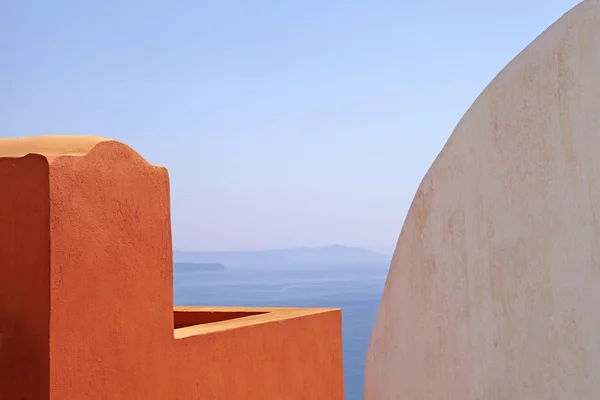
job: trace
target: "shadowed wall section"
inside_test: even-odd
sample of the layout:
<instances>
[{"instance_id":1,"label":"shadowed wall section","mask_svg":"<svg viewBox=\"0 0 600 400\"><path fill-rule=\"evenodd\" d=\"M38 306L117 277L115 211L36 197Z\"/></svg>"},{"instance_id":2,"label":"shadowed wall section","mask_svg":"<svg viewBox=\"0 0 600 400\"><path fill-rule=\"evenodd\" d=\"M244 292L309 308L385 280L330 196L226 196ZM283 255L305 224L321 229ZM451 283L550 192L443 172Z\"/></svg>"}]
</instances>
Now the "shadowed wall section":
<instances>
[{"instance_id":1,"label":"shadowed wall section","mask_svg":"<svg viewBox=\"0 0 600 400\"><path fill-rule=\"evenodd\" d=\"M570 11L533 42L496 77L467 112L420 185L403 226L389 272L368 353L365 380L365 400L396 399L600 399L600 209L600 1L587 0Z\"/></svg>"},{"instance_id":2,"label":"shadowed wall section","mask_svg":"<svg viewBox=\"0 0 600 400\"><path fill-rule=\"evenodd\" d=\"M195 307L173 308L171 233L168 175L166 169L150 165L128 146L112 140L86 137L41 137L21 139L0 139L0 224L0 400L157 399L244 399L268 400L343 399L341 328L341 311L336 309L252 309L229 307Z\"/></svg>"},{"instance_id":3,"label":"shadowed wall section","mask_svg":"<svg viewBox=\"0 0 600 400\"><path fill-rule=\"evenodd\" d=\"M0 399L47 399L49 395L49 329L50 307L50 265L49 201L48 162L44 156L30 155L20 159L0 158L0 263Z\"/></svg>"}]
</instances>

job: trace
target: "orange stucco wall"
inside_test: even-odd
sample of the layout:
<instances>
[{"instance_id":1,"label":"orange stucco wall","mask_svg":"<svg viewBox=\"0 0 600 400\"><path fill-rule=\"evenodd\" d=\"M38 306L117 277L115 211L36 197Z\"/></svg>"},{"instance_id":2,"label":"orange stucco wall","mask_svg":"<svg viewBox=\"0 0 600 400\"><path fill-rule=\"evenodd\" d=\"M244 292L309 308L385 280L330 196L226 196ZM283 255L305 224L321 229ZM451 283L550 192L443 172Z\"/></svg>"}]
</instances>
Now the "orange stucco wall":
<instances>
[{"instance_id":1,"label":"orange stucco wall","mask_svg":"<svg viewBox=\"0 0 600 400\"><path fill-rule=\"evenodd\" d=\"M72 399L278 399L342 399L341 312L336 310L280 320L235 327L176 339L174 333L171 236L168 174L165 168L151 166L130 148L118 142L100 139L89 148L73 155L61 156L69 149L43 149L48 157L33 155L23 157L15 150L3 156L0 141L1 232L0 245L0 394L4 400L39 399L67 400Z\"/></svg>"},{"instance_id":2,"label":"orange stucco wall","mask_svg":"<svg viewBox=\"0 0 600 400\"><path fill-rule=\"evenodd\" d=\"M32 155L19 159L0 159L0 268L0 399L48 399L49 381L49 350L50 272L48 267L50 262L49 209L48 163L44 157Z\"/></svg>"},{"instance_id":3,"label":"orange stucco wall","mask_svg":"<svg viewBox=\"0 0 600 400\"><path fill-rule=\"evenodd\" d=\"M224 312L192 312L174 311L174 329L190 326L210 323L231 320L244 317L263 314L262 312L234 311L229 310Z\"/></svg>"}]
</instances>

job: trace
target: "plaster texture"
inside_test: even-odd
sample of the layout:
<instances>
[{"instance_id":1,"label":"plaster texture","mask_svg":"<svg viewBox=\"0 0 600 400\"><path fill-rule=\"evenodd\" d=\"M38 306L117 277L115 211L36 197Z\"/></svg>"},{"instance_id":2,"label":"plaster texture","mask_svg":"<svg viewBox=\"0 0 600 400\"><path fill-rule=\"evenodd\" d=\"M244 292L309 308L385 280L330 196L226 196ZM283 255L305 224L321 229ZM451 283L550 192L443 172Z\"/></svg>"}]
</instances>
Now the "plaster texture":
<instances>
[{"instance_id":1,"label":"plaster texture","mask_svg":"<svg viewBox=\"0 0 600 400\"><path fill-rule=\"evenodd\" d=\"M557 21L503 69L467 111L421 183L402 228L386 282L367 357L364 399L369 400L406 399L500 399L600 399L600 172L600 1L585 0Z\"/></svg>"},{"instance_id":2,"label":"plaster texture","mask_svg":"<svg viewBox=\"0 0 600 400\"><path fill-rule=\"evenodd\" d=\"M172 266L169 185L167 169L149 164L127 145L107 139L91 137L40 137L16 139L0 139L0 328L0 400L213 399L277 399L343 399L343 381L341 335L341 311L337 309L269 309L173 307Z\"/></svg>"}]
</instances>

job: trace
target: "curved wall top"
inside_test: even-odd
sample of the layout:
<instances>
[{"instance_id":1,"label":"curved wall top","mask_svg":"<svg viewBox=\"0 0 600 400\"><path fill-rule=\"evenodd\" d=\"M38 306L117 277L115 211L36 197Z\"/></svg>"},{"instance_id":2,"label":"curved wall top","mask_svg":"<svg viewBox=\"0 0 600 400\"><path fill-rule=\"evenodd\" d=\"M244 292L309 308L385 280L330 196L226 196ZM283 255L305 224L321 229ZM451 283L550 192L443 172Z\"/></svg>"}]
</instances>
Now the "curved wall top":
<instances>
[{"instance_id":1,"label":"curved wall top","mask_svg":"<svg viewBox=\"0 0 600 400\"><path fill-rule=\"evenodd\" d=\"M42 136L15 138L0 138L0 157L17 157L29 154L42 154L50 156L71 155L85 155L100 142L109 141L113 141L102 137L86 136L74 136L62 135L60 136Z\"/></svg>"},{"instance_id":2,"label":"curved wall top","mask_svg":"<svg viewBox=\"0 0 600 400\"><path fill-rule=\"evenodd\" d=\"M464 116L420 185L404 224L391 265L370 344L365 375L365 399L600 399L600 150L600 0L586 0L567 13L517 56L490 84Z\"/></svg>"}]
</instances>

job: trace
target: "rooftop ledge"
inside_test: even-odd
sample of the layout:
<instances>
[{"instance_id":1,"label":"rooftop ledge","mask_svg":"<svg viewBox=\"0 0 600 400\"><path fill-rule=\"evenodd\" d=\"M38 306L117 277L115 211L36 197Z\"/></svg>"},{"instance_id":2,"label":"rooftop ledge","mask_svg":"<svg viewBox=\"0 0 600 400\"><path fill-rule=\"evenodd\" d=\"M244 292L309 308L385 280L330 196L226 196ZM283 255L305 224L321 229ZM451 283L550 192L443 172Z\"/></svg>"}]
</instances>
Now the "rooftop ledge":
<instances>
[{"instance_id":1,"label":"rooftop ledge","mask_svg":"<svg viewBox=\"0 0 600 400\"><path fill-rule=\"evenodd\" d=\"M339 308L292 308L270 307L241 307L219 306L179 306L174 308L174 339L180 339L217 332L238 329L255 325L282 321L295 318L331 312L340 312Z\"/></svg>"}]
</instances>

